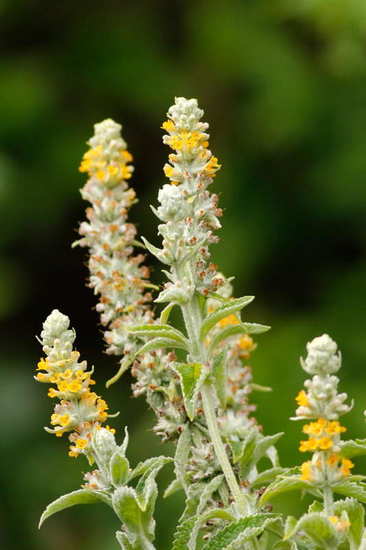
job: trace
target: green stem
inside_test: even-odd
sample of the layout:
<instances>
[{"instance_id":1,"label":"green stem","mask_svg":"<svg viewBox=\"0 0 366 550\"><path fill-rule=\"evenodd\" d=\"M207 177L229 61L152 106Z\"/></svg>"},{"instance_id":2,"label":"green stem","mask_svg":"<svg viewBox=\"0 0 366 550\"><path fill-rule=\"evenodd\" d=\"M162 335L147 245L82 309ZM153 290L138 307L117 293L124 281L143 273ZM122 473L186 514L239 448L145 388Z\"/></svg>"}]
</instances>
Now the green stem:
<instances>
[{"instance_id":1,"label":"green stem","mask_svg":"<svg viewBox=\"0 0 366 550\"><path fill-rule=\"evenodd\" d=\"M324 487L323 491L324 509L325 513L329 516L332 515L333 505L333 492L331 488L332 487L326 486L328 487Z\"/></svg>"},{"instance_id":2,"label":"green stem","mask_svg":"<svg viewBox=\"0 0 366 550\"><path fill-rule=\"evenodd\" d=\"M227 455L220 433L217 421L211 383L206 381L201 390L203 409L207 424L209 433L217 459L221 467L231 493L237 505L239 511L244 515L249 514L249 504L247 498L241 490L238 483ZM182 311L187 331L191 346L191 359L203 363L207 362L207 350L202 344L199 338L202 321L202 317L197 297L193 297L190 303L182 307Z\"/></svg>"}]
</instances>

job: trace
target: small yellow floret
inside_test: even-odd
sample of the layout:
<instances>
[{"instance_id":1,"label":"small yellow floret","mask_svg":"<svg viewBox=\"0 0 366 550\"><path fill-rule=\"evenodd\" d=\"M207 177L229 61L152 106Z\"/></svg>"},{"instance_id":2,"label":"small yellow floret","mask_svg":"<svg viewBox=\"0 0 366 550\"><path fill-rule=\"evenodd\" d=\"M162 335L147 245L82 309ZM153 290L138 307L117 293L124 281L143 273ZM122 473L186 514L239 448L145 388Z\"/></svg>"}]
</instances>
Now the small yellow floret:
<instances>
[{"instance_id":1,"label":"small yellow floret","mask_svg":"<svg viewBox=\"0 0 366 550\"><path fill-rule=\"evenodd\" d=\"M309 401L306 392L303 390L301 390L298 394L295 399L298 405L304 407L308 407L309 405Z\"/></svg>"},{"instance_id":2,"label":"small yellow floret","mask_svg":"<svg viewBox=\"0 0 366 550\"><path fill-rule=\"evenodd\" d=\"M82 438L78 438L75 443L76 447L79 449L83 449L88 445L88 441L87 440Z\"/></svg>"},{"instance_id":3,"label":"small yellow floret","mask_svg":"<svg viewBox=\"0 0 366 550\"><path fill-rule=\"evenodd\" d=\"M354 466L354 465L351 460L347 459L342 459L341 467L341 471L344 476L347 476L351 474L351 470Z\"/></svg>"},{"instance_id":4,"label":"small yellow floret","mask_svg":"<svg viewBox=\"0 0 366 550\"><path fill-rule=\"evenodd\" d=\"M329 516L328 519L335 527L337 531L343 531L349 528L351 524L350 523L348 520L342 519L340 517L336 516Z\"/></svg>"},{"instance_id":5,"label":"small yellow floret","mask_svg":"<svg viewBox=\"0 0 366 550\"><path fill-rule=\"evenodd\" d=\"M233 314L231 314L226 317L222 319L218 322L218 326L223 327L239 324L240 322L237 316Z\"/></svg>"},{"instance_id":6,"label":"small yellow floret","mask_svg":"<svg viewBox=\"0 0 366 550\"><path fill-rule=\"evenodd\" d=\"M312 472L311 463L312 462L308 461L304 463L303 463L300 468L301 474L300 479L306 481L310 481L313 479Z\"/></svg>"}]
</instances>

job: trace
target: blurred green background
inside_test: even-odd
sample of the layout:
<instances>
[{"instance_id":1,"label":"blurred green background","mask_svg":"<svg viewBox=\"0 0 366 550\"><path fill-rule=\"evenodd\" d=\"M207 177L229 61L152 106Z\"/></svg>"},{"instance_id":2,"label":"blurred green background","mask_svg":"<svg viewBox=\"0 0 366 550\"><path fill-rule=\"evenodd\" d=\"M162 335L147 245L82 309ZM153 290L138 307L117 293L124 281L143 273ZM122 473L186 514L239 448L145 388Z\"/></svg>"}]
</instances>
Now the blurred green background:
<instances>
[{"instance_id":1,"label":"blurred green background","mask_svg":"<svg viewBox=\"0 0 366 550\"><path fill-rule=\"evenodd\" d=\"M175 95L198 98L211 125L211 146L223 166L214 185L225 211L221 243L215 247L214 258L226 274L236 276L235 295L255 294L258 300L247 310L250 320L272 325L272 332L262 336L252 361L256 382L274 387L272 394L252 395L258 406L257 415L267 434L285 429L288 434L279 445L283 463L290 466L302 460L297 450L301 426L288 421L295 408L294 397L305 378L297 363L307 340L326 331L338 341L344 356L342 387L355 401L354 411L345 419L351 436L366 436L362 412L366 405L365 348L366 234L366 141L366 3L362 0L312 0L170 1L49 2L32 0L0 0L1 33L0 86L0 175L1 241L0 264L1 378L0 547L10 550L116 550L113 531L119 526L106 508L96 506L75 508L54 517L39 531L35 528L41 511L50 500L78 486L87 464L67 458L66 443L43 432L52 408L44 387L31 379L40 350L35 338L46 315L56 306L72 317L82 355L97 366L98 389L121 415L113 424L118 427L128 424L131 435L130 456L133 461L169 451L150 431L154 421L143 400L131 400L128 377L107 392L102 384L114 371L116 359L105 356L92 293L85 286L85 251L69 248L85 208L78 191L84 181L77 168L94 123L108 116L120 121L137 165L133 181L141 201L130 215L144 235L156 243L156 221L149 209L163 180L162 169L168 150L161 144L161 123ZM158 502L158 549L166 549L182 504L179 498ZM274 504L284 510L299 513L302 505L295 494ZM162 485L169 483L170 470L161 475ZM358 462L359 471L365 472L366 463ZM159 281L157 265L152 276Z\"/></svg>"}]
</instances>

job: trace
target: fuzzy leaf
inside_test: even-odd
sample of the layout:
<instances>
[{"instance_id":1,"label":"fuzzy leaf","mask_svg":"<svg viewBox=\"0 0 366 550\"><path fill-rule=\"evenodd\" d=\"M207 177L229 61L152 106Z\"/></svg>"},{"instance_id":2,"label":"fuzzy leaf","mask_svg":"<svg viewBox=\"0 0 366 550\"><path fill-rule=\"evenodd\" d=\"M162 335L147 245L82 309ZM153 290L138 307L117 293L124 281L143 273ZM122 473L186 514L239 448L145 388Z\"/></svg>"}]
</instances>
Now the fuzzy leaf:
<instances>
[{"instance_id":1,"label":"fuzzy leaf","mask_svg":"<svg viewBox=\"0 0 366 550\"><path fill-rule=\"evenodd\" d=\"M271 327L269 326L256 323L245 322L241 324L245 330L247 334L261 334L271 329Z\"/></svg>"},{"instance_id":2,"label":"fuzzy leaf","mask_svg":"<svg viewBox=\"0 0 366 550\"><path fill-rule=\"evenodd\" d=\"M215 535L204 545L203 550L233 550L238 543L242 543L259 534L263 531L269 520L273 521L274 517L268 514L258 514L256 515L247 517L231 523L222 529Z\"/></svg>"},{"instance_id":3,"label":"fuzzy leaf","mask_svg":"<svg viewBox=\"0 0 366 550\"><path fill-rule=\"evenodd\" d=\"M170 314L172 310L176 304L169 304L161 311L160 318L160 323L163 324L167 323L170 316Z\"/></svg>"},{"instance_id":4,"label":"fuzzy leaf","mask_svg":"<svg viewBox=\"0 0 366 550\"><path fill-rule=\"evenodd\" d=\"M183 487L181 483L178 479L174 479L165 490L163 496L163 498L167 498L183 488Z\"/></svg>"},{"instance_id":5,"label":"fuzzy leaf","mask_svg":"<svg viewBox=\"0 0 366 550\"><path fill-rule=\"evenodd\" d=\"M253 488L256 488L264 486L272 482L278 475L285 474L286 470L286 469L279 467L275 467L270 469L269 469L262 472L257 475L255 479L251 484Z\"/></svg>"},{"instance_id":6,"label":"fuzzy leaf","mask_svg":"<svg viewBox=\"0 0 366 550\"><path fill-rule=\"evenodd\" d=\"M296 535L300 531L304 532L313 542L323 548L337 548L338 538L336 529L328 519L319 513L311 513L303 515L293 528L287 535L286 538L290 538Z\"/></svg>"},{"instance_id":7,"label":"fuzzy leaf","mask_svg":"<svg viewBox=\"0 0 366 550\"><path fill-rule=\"evenodd\" d=\"M179 522L174 535L172 550L187 550L189 541L191 534L193 528L196 521L196 517L194 516L188 518L181 522Z\"/></svg>"},{"instance_id":8,"label":"fuzzy leaf","mask_svg":"<svg viewBox=\"0 0 366 550\"><path fill-rule=\"evenodd\" d=\"M199 502L197 510L197 514L200 514L204 512L206 506L212 495L216 492L223 481L224 475L220 474L215 477L206 484L200 496Z\"/></svg>"},{"instance_id":9,"label":"fuzzy leaf","mask_svg":"<svg viewBox=\"0 0 366 550\"><path fill-rule=\"evenodd\" d=\"M39 524L39 529L46 519L56 513L63 510L78 504L86 504L102 502L109 504L111 504L110 498L101 492L85 489L80 489L62 496L55 500L47 506L40 519Z\"/></svg>"},{"instance_id":10,"label":"fuzzy leaf","mask_svg":"<svg viewBox=\"0 0 366 550\"><path fill-rule=\"evenodd\" d=\"M332 490L338 494L345 496L354 498L362 503L366 503L366 490L364 486L360 484L348 481L343 481L345 482L340 482L332 485Z\"/></svg>"},{"instance_id":11,"label":"fuzzy leaf","mask_svg":"<svg viewBox=\"0 0 366 550\"><path fill-rule=\"evenodd\" d=\"M120 520L124 523L127 528L135 532L139 531L141 527L141 511L137 501L136 493L134 489L127 487L119 487L114 493L112 497L113 508Z\"/></svg>"},{"instance_id":12,"label":"fuzzy leaf","mask_svg":"<svg viewBox=\"0 0 366 550\"><path fill-rule=\"evenodd\" d=\"M222 319L242 309L247 305L254 300L254 296L247 296L229 301L227 303L217 309L206 317L202 324L201 328L200 335L201 340L203 340L211 329Z\"/></svg>"},{"instance_id":13,"label":"fuzzy leaf","mask_svg":"<svg viewBox=\"0 0 366 550\"><path fill-rule=\"evenodd\" d=\"M167 324L149 324L145 325L139 325L133 326L128 328L128 331L132 334L138 337L161 338L168 338L174 340L181 343L185 346L187 345L187 341L183 334L178 330L171 326Z\"/></svg>"},{"instance_id":14,"label":"fuzzy leaf","mask_svg":"<svg viewBox=\"0 0 366 550\"><path fill-rule=\"evenodd\" d=\"M259 503L262 505L269 501L271 499L285 492L296 490L304 490L312 488L306 481L301 480L299 476L295 475L296 476L285 477L275 480L272 484L268 486L266 490L260 499Z\"/></svg>"},{"instance_id":15,"label":"fuzzy leaf","mask_svg":"<svg viewBox=\"0 0 366 550\"><path fill-rule=\"evenodd\" d=\"M191 436L190 429L187 423L179 437L177 444L176 451L174 459L174 469L176 477L184 488L186 488L186 482L185 475L186 467L189 457L191 450Z\"/></svg>"},{"instance_id":16,"label":"fuzzy leaf","mask_svg":"<svg viewBox=\"0 0 366 550\"><path fill-rule=\"evenodd\" d=\"M277 442L283 435L283 432L268 436L263 436L258 440L255 448L254 453L253 459L255 463L259 461L263 456L265 456L269 448L274 446Z\"/></svg>"},{"instance_id":17,"label":"fuzzy leaf","mask_svg":"<svg viewBox=\"0 0 366 550\"><path fill-rule=\"evenodd\" d=\"M156 257L163 263L168 265L168 263L166 260L163 250L156 247L149 242L146 238L142 237L141 238L146 248L150 253Z\"/></svg>"},{"instance_id":18,"label":"fuzzy leaf","mask_svg":"<svg viewBox=\"0 0 366 550\"><path fill-rule=\"evenodd\" d=\"M334 505L334 513L339 516L345 511L351 524L349 529L347 535L350 541L351 546L351 550L357 550L361 544L364 527L364 522L365 512L363 506L359 503L352 499L348 498L343 501L337 501Z\"/></svg>"},{"instance_id":19,"label":"fuzzy leaf","mask_svg":"<svg viewBox=\"0 0 366 550\"><path fill-rule=\"evenodd\" d=\"M214 358L213 363L212 370L212 374L213 384L216 391L216 394L220 403L221 408L225 410L227 397L226 392L226 380L227 376L226 361L226 353L227 352L223 351Z\"/></svg>"},{"instance_id":20,"label":"fuzzy leaf","mask_svg":"<svg viewBox=\"0 0 366 550\"><path fill-rule=\"evenodd\" d=\"M173 461L172 457L159 456L157 457L153 457L139 463L135 468L130 474L128 480L130 483L134 478L148 474L152 471L160 471L161 467L168 463Z\"/></svg>"},{"instance_id":21,"label":"fuzzy leaf","mask_svg":"<svg viewBox=\"0 0 366 550\"><path fill-rule=\"evenodd\" d=\"M240 324L228 326L221 329L214 337L211 342L209 346L210 353L212 353L220 343L230 337L242 334L248 334L242 322Z\"/></svg>"},{"instance_id":22,"label":"fuzzy leaf","mask_svg":"<svg viewBox=\"0 0 366 550\"><path fill-rule=\"evenodd\" d=\"M134 550L133 545L129 540L127 534L120 531L117 531L116 534L116 538L121 547L122 550Z\"/></svg>"},{"instance_id":23,"label":"fuzzy leaf","mask_svg":"<svg viewBox=\"0 0 366 550\"><path fill-rule=\"evenodd\" d=\"M170 367L180 376L181 386L186 411L190 420L193 421L195 416L198 393L206 377L207 372L201 363L175 363Z\"/></svg>"},{"instance_id":24,"label":"fuzzy leaf","mask_svg":"<svg viewBox=\"0 0 366 550\"><path fill-rule=\"evenodd\" d=\"M157 489L156 486L155 479L161 468L168 463L173 461L170 457L160 456L162 457L158 457L154 464L148 469L145 472L140 478L138 483L136 487L136 493L139 505L141 510L144 511L146 510L150 499Z\"/></svg>"},{"instance_id":25,"label":"fuzzy leaf","mask_svg":"<svg viewBox=\"0 0 366 550\"><path fill-rule=\"evenodd\" d=\"M129 472L129 463L126 457L122 455L120 449L113 454L110 463L110 473L113 485L117 487L124 484L127 480Z\"/></svg>"},{"instance_id":26,"label":"fuzzy leaf","mask_svg":"<svg viewBox=\"0 0 366 550\"><path fill-rule=\"evenodd\" d=\"M347 458L351 458L357 456L366 455L366 439L357 439L355 440L349 440L341 444L341 449L340 454Z\"/></svg>"},{"instance_id":27,"label":"fuzzy leaf","mask_svg":"<svg viewBox=\"0 0 366 550\"><path fill-rule=\"evenodd\" d=\"M169 338L163 338L157 337L149 341L145 344L136 352L135 357L139 356L138 355L157 350L157 349L170 348L182 349L187 350L186 345L173 339Z\"/></svg>"}]
</instances>

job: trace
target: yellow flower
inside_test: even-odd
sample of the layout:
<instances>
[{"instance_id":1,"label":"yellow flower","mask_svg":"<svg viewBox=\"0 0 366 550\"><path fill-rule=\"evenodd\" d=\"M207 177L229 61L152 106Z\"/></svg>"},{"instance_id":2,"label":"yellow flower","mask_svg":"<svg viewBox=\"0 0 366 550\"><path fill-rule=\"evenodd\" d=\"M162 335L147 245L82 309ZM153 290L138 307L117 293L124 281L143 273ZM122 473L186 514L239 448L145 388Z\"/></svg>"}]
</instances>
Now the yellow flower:
<instances>
[{"instance_id":1,"label":"yellow flower","mask_svg":"<svg viewBox=\"0 0 366 550\"><path fill-rule=\"evenodd\" d=\"M349 528L351 524L350 523L348 520L342 519L340 517L336 516L329 516L328 519L335 527L337 531L343 531Z\"/></svg>"},{"instance_id":2,"label":"yellow flower","mask_svg":"<svg viewBox=\"0 0 366 550\"><path fill-rule=\"evenodd\" d=\"M310 406L309 405L309 401L306 392L303 390L301 390L298 394L295 399L298 405L304 407Z\"/></svg>"},{"instance_id":3,"label":"yellow flower","mask_svg":"<svg viewBox=\"0 0 366 550\"><path fill-rule=\"evenodd\" d=\"M351 460L347 459L342 459L341 467L341 471L344 476L347 476L351 474L351 470L354 466L354 465Z\"/></svg>"},{"instance_id":4,"label":"yellow flower","mask_svg":"<svg viewBox=\"0 0 366 550\"><path fill-rule=\"evenodd\" d=\"M311 463L312 462L308 461L304 463L300 466L300 468L301 474L300 479L306 481L310 481L313 479L312 472Z\"/></svg>"},{"instance_id":5,"label":"yellow flower","mask_svg":"<svg viewBox=\"0 0 366 550\"><path fill-rule=\"evenodd\" d=\"M78 438L75 443L76 447L79 449L86 449L84 448L88 445L88 441L87 440L82 438Z\"/></svg>"},{"instance_id":6,"label":"yellow flower","mask_svg":"<svg viewBox=\"0 0 366 550\"><path fill-rule=\"evenodd\" d=\"M48 359L40 359L40 360L37 364L37 370L49 370L49 364L47 360Z\"/></svg>"},{"instance_id":7,"label":"yellow flower","mask_svg":"<svg viewBox=\"0 0 366 550\"><path fill-rule=\"evenodd\" d=\"M325 430L329 435L333 435L345 432L347 429L341 425L338 421L329 421L327 425L325 429Z\"/></svg>"},{"instance_id":8,"label":"yellow flower","mask_svg":"<svg viewBox=\"0 0 366 550\"><path fill-rule=\"evenodd\" d=\"M221 327L225 327L227 326L239 324L240 322L236 315L232 314L231 314L226 317L222 319L218 322L218 326Z\"/></svg>"},{"instance_id":9,"label":"yellow flower","mask_svg":"<svg viewBox=\"0 0 366 550\"><path fill-rule=\"evenodd\" d=\"M322 437L322 438L318 440L318 448L321 450L328 450L333 446L333 442L331 438L327 437Z\"/></svg>"},{"instance_id":10,"label":"yellow flower","mask_svg":"<svg viewBox=\"0 0 366 550\"><path fill-rule=\"evenodd\" d=\"M302 452L306 452L309 451L313 452L317 450L318 446L318 440L314 438L310 438L310 439L305 441L301 441L300 444L299 450Z\"/></svg>"}]
</instances>

